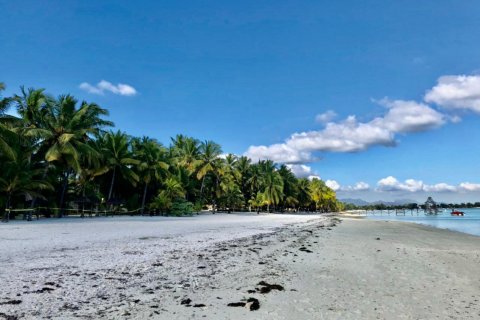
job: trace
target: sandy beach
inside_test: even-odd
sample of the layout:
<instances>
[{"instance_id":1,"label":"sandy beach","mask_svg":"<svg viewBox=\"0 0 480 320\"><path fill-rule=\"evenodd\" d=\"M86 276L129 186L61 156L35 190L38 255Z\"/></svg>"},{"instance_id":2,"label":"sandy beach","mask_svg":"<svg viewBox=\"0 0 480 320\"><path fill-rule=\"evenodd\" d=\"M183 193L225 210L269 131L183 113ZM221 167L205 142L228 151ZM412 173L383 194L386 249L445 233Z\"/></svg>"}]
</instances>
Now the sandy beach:
<instances>
[{"instance_id":1,"label":"sandy beach","mask_svg":"<svg viewBox=\"0 0 480 320\"><path fill-rule=\"evenodd\" d=\"M47 220L32 223L16 222L0 225L0 319L198 319L476 319L480 317L480 273L480 237L407 223L341 218L307 215L218 214L197 216L190 218L142 217Z\"/></svg>"}]
</instances>

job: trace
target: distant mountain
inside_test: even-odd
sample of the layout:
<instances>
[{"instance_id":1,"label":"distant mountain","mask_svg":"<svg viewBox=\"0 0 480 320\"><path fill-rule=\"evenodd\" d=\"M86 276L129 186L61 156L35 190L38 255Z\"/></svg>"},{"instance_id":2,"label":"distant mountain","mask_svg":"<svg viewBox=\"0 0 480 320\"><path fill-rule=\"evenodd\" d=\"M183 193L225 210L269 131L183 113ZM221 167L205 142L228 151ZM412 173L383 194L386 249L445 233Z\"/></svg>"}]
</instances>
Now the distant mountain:
<instances>
[{"instance_id":1,"label":"distant mountain","mask_svg":"<svg viewBox=\"0 0 480 320\"><path fill-rule=\"evenodd\" d=\"M341 202L351 204L358 206L360 206L369 205L370 203L361 199L345 198L347 199L339 199Z\"/></svg>"},{"instance_id":2,"label":"distant mountain","mask_svg":"<svg viewBox=\"0 0 480 320\"><path fill-rule=\"evenodd\" d=\"M371 204L383 204L389 206L402 205L412 203L418 203L417 201L410 199L400 199L389 202L390 201L377 201L369 203Z\"/></svg>"},{"instance_id":3,"label":"distant mountain","mask_svg":"<svg viewBox=\"0 0 480 320\"><path fill-rule=\"evenodd\" d=\"M400 199L392 201L380 201L368 202L364 200L360 199L346 198L344 199L340 199L341 202L351 204L358 206L382 204L389 206L402 205L412 203L416 203L418 202L410 199Z\"/></svg>"}]
</instances>

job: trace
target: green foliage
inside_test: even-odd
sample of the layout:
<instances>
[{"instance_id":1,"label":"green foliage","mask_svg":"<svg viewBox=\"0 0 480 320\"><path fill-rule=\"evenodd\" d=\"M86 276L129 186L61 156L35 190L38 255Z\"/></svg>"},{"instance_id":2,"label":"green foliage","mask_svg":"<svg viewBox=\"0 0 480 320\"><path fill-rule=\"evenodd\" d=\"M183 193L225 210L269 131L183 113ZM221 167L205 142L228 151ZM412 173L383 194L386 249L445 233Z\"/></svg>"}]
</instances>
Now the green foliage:
<instances>
[{"instance_id":1,"label":"green foliage","mask_svg":"<svg viewBox=\"0 0 480 320\"><path fill-rule=\"evenodd\" d=\"M172 204L170 212L170 215L177 216L183 216L187 215L191 216L193 214L194 208L194 207L192 203L181 198L177 198Z\"/></svg>"},{"instance_id":2,"label":"green foliage","mask_svg":"<svg viewBox=\"0 0 480 320\"><path fill-rule=\"evenodd\" d=\"M60 207L60 216L64 208L80 203L109 210L125 207L144 211L168 213L175 215L188 215L207 207L215 210L234 211L238 210L279 211L293 210L310 211L326 211L341 210L344 206L337 201L335 192L318 179L297 179L286 165L278 165L268 160L252 163L251 159L230 154L222 155L222 147L213 141L203 141L180 134L172 138L168 147L149 137L132 137L121 131L105 131L114 124L106 119L108 111L94 103L80 102L71 95L62 95L56 98L47 94L44 89L26 89L22 87L19 94L11 97L0 97L0 202L1 206L32 207L41 202L43 206ZM16 108L19 118L4 114L8 108ZM0 94L5 86L0 82Z\"/></svg>"}]
</instances>

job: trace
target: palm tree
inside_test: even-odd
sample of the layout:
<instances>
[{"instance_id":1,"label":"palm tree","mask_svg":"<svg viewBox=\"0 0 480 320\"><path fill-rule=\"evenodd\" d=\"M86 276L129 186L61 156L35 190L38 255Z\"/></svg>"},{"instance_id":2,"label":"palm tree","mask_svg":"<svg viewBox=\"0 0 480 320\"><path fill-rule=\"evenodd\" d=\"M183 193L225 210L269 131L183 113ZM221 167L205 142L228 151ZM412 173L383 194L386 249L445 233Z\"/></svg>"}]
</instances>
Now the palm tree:
<instances>
[{"instance_id":1,"label":"palm tree","mask_svg":"<svg viewBox=\"0 0 480 320\"><path fill-rule=\"evenodd\" d=\"M0 95L0 155L4 155L10 159L14 159L15 153L9 143L9 142L15 138L15 134L8 125L7 120L10 117L5 114L11 103L11 98L5 98ZM0 82L0 94L5 89L5 85Z\"/></svg>"},{"instance_id":2,"label":"palm tree","mask_svg":"<svg viewBox=\"0 0 480 320\"><path fill-rule=\"evenodd\" d=\"M187 169L190 173L194 172L196 168L195 165L200 153L199 146L199 141L196 139L182 135L177 135L176 137L171 139L172 143L171 148L174 159L179 166Z\"/></svg>"},{"instance_id":3,"label":"palm tree","mask_svg":"<svg viewBox=\"0 0 480 320\"><path fill-rule=\"evenodd\" d=\"M283 191L283 196L282 203L283 207L290 206L294 206L298 204L298 202L296 199L297 192L296 185L297 180L292 172L286 165L283 164L279 167L278 172L282 178L284 186Z\"/></svg>"},{"instance_id":4,"label":"palm tree","mask_svg":"<svg viewBox=\"0 0 480 320\"><path fill-rule=\"evenodd\" d=\"M165 180L164 185L164 189L159 193L161 194L171 201L185 196L185 193L184 189L179 181L174 177L170 177Z\"/></svg>"},{"instance_id":5,"label":"palm tree","mask_svg":"<svg viewBox=\"0 0 480 320\"><path fill-rule=\"evenodd\" d=\"M6 209L4 213L3 221L8 222L10 215L10 209L13 205L12 200L14 196L21 195L28 197L42 197L39 191L52 189L51 185L44 181L35 179L39 176L40 171L31 167L29 152L16 148L14 158L1 164L2 173L0 180L0 192L4 194L6 199Z\"/></svg>"},{"instance_id":6,"label":"palm tree","mask_svg":"<svg viewBox=\"0 0 480 320\"><path fill-rule=\"evenodd\" d=\"M248 201L251 197L251 189L248 182L251 174L251 161L248 157L242 156L237 159L235 164L237 172L238 172L239 176L236 182L239 186L243 196L245 202L244 204L246 208L248 205Z\"/></svg>"},{"instance_id":7,"label":"palm tree","mask_svg":"<svg viewBox=\"0 0 480 320\"><path fill-rule=\"evenodd\" d=\"M221 167L222 161L220 157L222 151L220 145L212 141L205 141L200 144L200 152L199 159L195 163L197 170L197 174L196 176L198 180L201 180L200 196L203 197L203 193L205 185L205 179L207 175L211 175L213 180L214 188L218 187L218 181L219 171ZM215 211L215 208L212 210Z\"/></svg>"},{"instance_id":8,"label":"palm tree","mask_svg":"<svg viewBox=\"0 0 480 320\"><path fill-rule=\"evenodd\" d=\"M310 206L311 201L310 192L310 181L306 178L302 178L297 180L296 184L297 194L296 198L299 202L299 205L302 206L306 207Z\"/></svg>"},{"instance_id":9,"label":"palm tree","mask_svg":"<svg viewBox=\"0 0 480 320\"><path fill-rule=\"evenodd\" d=\"M241 175L237 165L238 160L237 156L236 156L232 154L227 154L222 164L223 164L222 168L221 169L222 176L226 176L230 178L234 181L238 183L240 181Z\"/></svg>"},{"instance_id":10,"label":"palm tree","mask_svg":"<svg viewBox=\"0 0 480 320\"><path fill-rule=\"evenodd\" d=\"M268 171L263 174L262 181L263 193L267 202L267 211L270 212L270 204L275 206L279 203L283 196L283 191L284 185L281 175L276 171Z\"/></svg>"},{"instance_id":11,"label":"palm tree","mask_svg":"<svg viewBox=\"0 0 480 320\"><path fill-rule=\"evenodd\" d=\"M324 210L327 209L331 209L335 200L336 202L335 196L335 192L325 184L325 182L319 179L315 178L310 182L309 190L310 196L315 205L316 210L320 209Z\"/></svg>"},{"instance_id":12,"label":"palm tree","mask_svg":"<svg viewBox=\"0 0 480 320\"><path fill-rule=\"evenodd\" d=\"M140 173L140 177L144 184L144 188L141 209L141 214L144 213L147 191L149 185L154 179L160 181L164 173L165 173L169 166L165 161L165 150L157 141L146 137L144 137L140 140L136 138L133 143L134 155L140 162L137 167L137 168Z\"/></svg>"},{"instance_id":13,"label":"palm tree","mask_svg":"<svg viewBox=\"0 0 480 320\"><path fill-rule=\"evenodd\" d=\"M64 169L63 185L60 200L61 216L63 216L63 206L69 177L73 172L80 173L81 169L80 161L81 157L91 158L99 156L98 152L87 143L91 136L99 134L103 127L113 125L113 123L102 119L102 116L108 115L108 111L99 107L98 105L84 102L77 109L77 100L73 97L69 95L63 95L51 103L46 103L41 110L41 117L34 115L32 117L37 123L25 129L25 136L40 139L40 147L39 151L45 154L45 159L47 163L45 174L48 169L48 163L53 163L58 165ZM19 106L19 110L23 113L21 105Z\"/></svg>"},{"instance_id":14,"label":"palm tree","mask_svg":"<svg viewBox=\"0 0 480 320\"><path fill-rule=\"evenodd\" d=\"M249 200L248 203L249 203L251 207L256 208L257 214L259 214L260 210L264 205L268 205L268 201L267 201L264 193L258 192L255 197Z\"/></svg>"},{"instance_id":15,"label":"palm tree","mask_svg":"<svg viewBox=\"0 0 480 320\"><path fill-rule=\"evenodd\" d=\"M139 180L139 176L133 171L132 166L141 164L139 160L133 158L133 155L130 149L129 138L126 134L119 131L115 132L111 131L106 133L98 138L101 151L103 155L109 171L112 171L112 175L108 195L107 202L112 200L113 191L114 189L116 176L119 173L127 180L135 186Z\"/></svg>"}]
</instances>

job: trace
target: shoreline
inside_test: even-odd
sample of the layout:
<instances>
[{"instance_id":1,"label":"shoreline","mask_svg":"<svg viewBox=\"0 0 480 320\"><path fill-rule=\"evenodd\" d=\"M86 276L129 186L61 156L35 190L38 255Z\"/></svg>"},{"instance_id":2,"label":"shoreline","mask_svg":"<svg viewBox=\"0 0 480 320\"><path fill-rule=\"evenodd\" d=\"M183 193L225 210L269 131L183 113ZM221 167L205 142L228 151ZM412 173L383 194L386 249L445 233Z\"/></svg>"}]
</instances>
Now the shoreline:
<instances>
[{"instance_id":1,"label":"shoreline","mask_svg":"<svg viewBox=\"0 0 480 320\"><path fill-rule=\"evenodd\" d=\"M364 215L355 214L349 213L339 213L334 216L345 219L363 219L371 221L383 221L396 222L410 224L418 225L439 230L446 230L452 232L469 235L471 236L480 237L480 234L471 233L457 230L446 227L444 228L432 225L427 223L423 223L412 221L407 221L392 219L391 220L385 219L377 219L369 218L368 216Z\"/></svg>"},{"instance_id":2,"label":"shoreline","mask_svg":"<svg viewBox=\"0 0 480 320\"><path fill-rule=\"evenodd\" d=\"M43 317L58 319L144 319L181 319L203 317L210 319L246 318L251 319L357 319L361 318L404 319L460 317L464 319L473 319L479 316L480 278L477 271L480 260L480 237L411 223L330 217L282 215L244 216L234 214L209 216L179 222L175 219L159 223L157 227L170 228L171 234L164 230L155 236L150 229L152 222L130 223L133 227L122 229L126 224L116 221L117 234L110 238L105 236L97 243L86 241L75 246L51 246L36 254L37 248L17 247L16 253L2 257L0 308L0 317L7 315L28 319ZM1 240L3 247L24 241L31 228L14 230L18 240ZM258 299L259 310L249 311L252 302L242 301L250 298ZM61 238L53 243L64 243L61 237L76 236L75 231L63 236L64 231L52 234ZM247 307L228 307L229 303L244 303ZM262 282L273 285L268 292ZM74 223L73 229L87 225ZM94 230L84 238L93 238Z\"/></svg>"}]
</instances>

